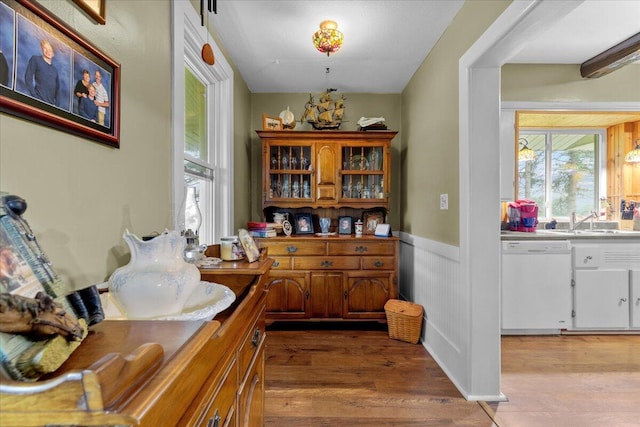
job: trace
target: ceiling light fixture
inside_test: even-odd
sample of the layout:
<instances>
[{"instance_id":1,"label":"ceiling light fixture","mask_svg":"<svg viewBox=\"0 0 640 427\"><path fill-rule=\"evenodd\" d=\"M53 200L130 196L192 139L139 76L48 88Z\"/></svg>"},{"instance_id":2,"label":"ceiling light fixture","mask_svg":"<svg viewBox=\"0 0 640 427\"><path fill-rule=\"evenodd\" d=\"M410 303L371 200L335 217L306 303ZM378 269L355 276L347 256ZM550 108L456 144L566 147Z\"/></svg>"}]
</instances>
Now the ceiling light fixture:
<instances>
[{"instance_id":1,"label":"ceiling light fixture","mask_svg":"<svg viewBox=\"0 0 640 427\"><path fill-rule=\"evenodd\" d=\"M319 52L326 53L328 57L332 53L334 53L339 50L343 42L343 34L336 28L338 27L336 22L331 20L325 20L320 23L320 30L313 34L312 40L314 45Z\"/></svg>"},{"instance_id":2,"label":"ceiling light fixture","mask_svg":"<svg viewBox=\"0 0 640 427\"><path fill-rule=\"evenodd\" d=\"M580 70L582 78L597 78L610 73L630 63L640 60L640 33L638 33L581 64Z\"/></svg>"},{"instance_id":3,"label":"ceiling light fixture","mask_svg":"<svg viewBox=\"0 0 640 427\"><path fill-rule=\"evenodd\" d=\"M625 161L631 163L640 163L640 138L637 138L635 142L635 148L628 152L625 157Z\"/></svg>"},{"instance_id":4,"label":"ceiling light fixture","mask_svg":"<svg viewBox=\"0 0 640 427\"><path fill-rule=\"evenodd\" d=\"M536 155L535 151L528 147L528 141L524 138L519 138L519 142L522 146L522 147L519 152L518 157L518 161L522 161L526 162L533 161L536 159Z\"/></svg>"}]
</instances>

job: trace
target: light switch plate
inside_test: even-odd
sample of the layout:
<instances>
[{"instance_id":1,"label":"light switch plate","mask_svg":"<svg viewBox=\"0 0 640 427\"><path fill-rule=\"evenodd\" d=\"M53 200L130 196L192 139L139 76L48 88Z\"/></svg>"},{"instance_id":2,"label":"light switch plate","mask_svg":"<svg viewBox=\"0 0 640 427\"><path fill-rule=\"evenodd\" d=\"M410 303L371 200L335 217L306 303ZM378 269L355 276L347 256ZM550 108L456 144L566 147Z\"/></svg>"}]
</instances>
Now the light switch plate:
<instances>
[{"instance_id":1,"label":"light switch plate","mask_svg":"<svg viewBox=\"0 0 640 427\"><path fill-rule=\"evenodd\" d=\"M441 194L440 197L440 209L443 210L448 210L448 194Z\"/></svg>"}]
</instances>

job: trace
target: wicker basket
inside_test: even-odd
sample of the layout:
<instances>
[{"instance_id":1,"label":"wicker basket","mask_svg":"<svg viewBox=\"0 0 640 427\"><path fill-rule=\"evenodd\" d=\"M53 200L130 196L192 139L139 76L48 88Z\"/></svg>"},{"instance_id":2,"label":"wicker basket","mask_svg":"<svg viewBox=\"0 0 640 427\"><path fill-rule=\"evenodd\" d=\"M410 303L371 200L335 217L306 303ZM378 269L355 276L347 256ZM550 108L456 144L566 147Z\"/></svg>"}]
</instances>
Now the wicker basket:
<instances>
[{"instance_id":1,"label":"wicker basket","mask_svg":"<svg viewBox=\"0 0 640 427\"><path fill-rule=\"evenodd\" d=\"M389 336L390 338L408 342L415 344L419 341L421 335L423 307L417 304L406 301L391 299L384 305L387 319Z\"/></svg>"}]
</instances>

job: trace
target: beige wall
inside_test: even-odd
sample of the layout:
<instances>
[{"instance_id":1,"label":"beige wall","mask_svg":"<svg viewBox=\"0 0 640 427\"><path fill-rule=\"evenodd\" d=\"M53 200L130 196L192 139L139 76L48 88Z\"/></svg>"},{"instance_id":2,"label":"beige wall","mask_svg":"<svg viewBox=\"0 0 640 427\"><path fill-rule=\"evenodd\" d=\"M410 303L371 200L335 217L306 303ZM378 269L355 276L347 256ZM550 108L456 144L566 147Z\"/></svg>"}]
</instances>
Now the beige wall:
<instances>
[{"instance_id":1,"label":"beige wall","mask_svg":"<svg viewBox=\"0 0 640 427\"><path fill-rule=\"evenodd\" d=\"M171 178L171 29L169 1L109 1L107 7L107 25L97 25L68 0L53 0L42 3L52 12L121 64L121 149L116 149L4 114L0 114L0 190L21 196L27 200L29 207L25 215L57 272L75 289L105 281L115 269L129 260L129 251L121 236L125 228L139 235L170 228L172 223ZM236 145L234 167L236 171L248 168L246 120L250 101L246 87L239 73L235 73L235 95L234 105ZM245 221L248 214L249 199L244 192L249 182L241 177L235 181L236 223Z\"/></svg>"},{"instance_id":2,"label":"beige wall","mask_svg":"<svg viewBox=\"0 0 640 427\"><path fill-rule=\"evenodd\" d=\"M505 1L467 1L414 75L402 94L401 185L401 229L411 234L458 246L459 238L459 213L458 106L458 60L510 3ZM440 210L439 205L440 194L448 194L449 210Z\"/></svg>"},{"instance_id":3,"label":"beige wall","mask_svg":"<svg viewBox=\"0 0 640 427\"><path fill-rule=\"evenodd\" d=\"M501 96L503 101L530 101L563 102L640 102L640 65L636 64L624 67L612 73L597 79L581 79L579 65L506 64L502 69L502 79Z\"/></svg>"},{"instance_id":4,"label":"beige wall","mask_svg":"<svg viewBox=\"0 0 640 427\"><path fill-rule=\"evenodd\" d=\"M261 141L254 131L262 128L262 114L277 117L288 106L298 121L295 130L314 130L309 123L299 123L305 104L309 98L309 93L256 93L251 95L252 103L251 124L252 150L251 185L252 193L251 198L252 204L251 213L254 220L262 219L261 192ZM401 96L397 94L378 94L349 93L344 94L346 107L345 118L339 130L357 130L359 117L384 117L388 129L399 131L401 123ZM398 230L400 215L399 207L400 181L399 177L400 163L399 142L402 134L398 133L392 142L392 163L390 208L388 218L393 230ZM339 97L343 94L338 91L337 96L334 92L331 97Z\"/></svg>"}]
</instances>

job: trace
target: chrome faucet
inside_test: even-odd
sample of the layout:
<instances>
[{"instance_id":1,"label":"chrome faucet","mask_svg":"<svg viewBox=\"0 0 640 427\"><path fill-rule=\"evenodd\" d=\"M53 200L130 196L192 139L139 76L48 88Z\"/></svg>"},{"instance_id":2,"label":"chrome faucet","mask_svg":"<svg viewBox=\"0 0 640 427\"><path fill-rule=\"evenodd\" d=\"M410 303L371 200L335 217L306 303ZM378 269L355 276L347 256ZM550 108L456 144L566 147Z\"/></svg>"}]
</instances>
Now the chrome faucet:
<instances>
[{"instance_id":1,"label":"chrome faucet","mask_svg":"<svg viewBox=\"0 0 640 427\"><path fill-rule=\"evenodd\" d=\"M575 231L578 226L586 221L592 219L590 220L596 219L598 218L598 214L594 211L592 211L589 215L585 217L578 221L576 221L576 213L574 212L571 213L569 224L569 230L571 231ZM590 227L591 231L593 227L593 221L591 221Z\"/></svg>"}]
</instances>

